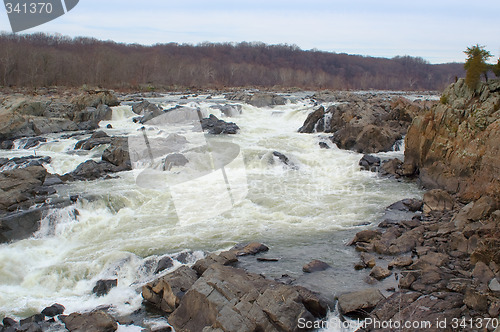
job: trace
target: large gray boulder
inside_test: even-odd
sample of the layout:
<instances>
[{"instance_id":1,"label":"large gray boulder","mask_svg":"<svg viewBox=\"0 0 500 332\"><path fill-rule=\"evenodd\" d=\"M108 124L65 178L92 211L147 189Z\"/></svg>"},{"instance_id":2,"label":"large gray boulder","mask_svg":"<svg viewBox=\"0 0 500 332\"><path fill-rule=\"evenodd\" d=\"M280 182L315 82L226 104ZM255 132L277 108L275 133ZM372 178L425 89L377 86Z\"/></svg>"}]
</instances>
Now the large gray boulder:
<instances>
[{"instance_id":1,"label":"large gray boulder","mask_svg":"<svg viewBox=\"0 0 500 332\"><path fill-rule=\"evenodd\" d=\"M129 151L128 141L127 137L112 137L110 146L104 151L102 156L102 160L110 163L115 166L119 167L121 171L130 170L132 169Z\"/></svg>"}]
</instances>

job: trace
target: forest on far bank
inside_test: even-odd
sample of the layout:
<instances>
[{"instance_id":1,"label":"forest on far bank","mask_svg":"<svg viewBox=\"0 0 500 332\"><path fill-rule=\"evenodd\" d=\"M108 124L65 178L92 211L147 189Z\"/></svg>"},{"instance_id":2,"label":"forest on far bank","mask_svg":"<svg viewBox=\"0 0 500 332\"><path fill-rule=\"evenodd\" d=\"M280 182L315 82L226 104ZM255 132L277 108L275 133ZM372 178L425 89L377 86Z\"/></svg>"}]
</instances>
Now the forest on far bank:
<instances>
[{"instance_id":1,"label":"forest on far bank","mask_svg":"<svg viewBox=\"0 0 500 332\"><path fill-rule=\"evenodd\" d=\"M57 86L78 87L86 85L117 89L170 89L175 90L184 88L199 89L207 88L218 89L237 87L321 89L440 90L464 74L463 63L431 64L419 57L398 56L391 59L334 53L313 50L305 51L293 45L269 45L259 42L182 44L172 43L149 46L125 44L82 37L72 38L64 36L38 33L29 35L0 34L0 86L11 87L40 87Z\"/></svg>"}]
</instances>

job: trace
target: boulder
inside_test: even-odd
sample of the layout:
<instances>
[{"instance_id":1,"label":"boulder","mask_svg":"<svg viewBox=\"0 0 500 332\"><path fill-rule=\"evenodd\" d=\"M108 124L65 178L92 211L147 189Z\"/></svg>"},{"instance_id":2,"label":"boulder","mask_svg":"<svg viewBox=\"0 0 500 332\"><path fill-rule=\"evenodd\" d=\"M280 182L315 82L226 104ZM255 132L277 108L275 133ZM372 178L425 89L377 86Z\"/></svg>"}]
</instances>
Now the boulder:
<instances>
[{"instance_id":1,"label":"boulder","mask_svg":"<svg viewBox=\"0 0 500 332\"><path fill-rule=\"evenodd\" d=\"M423 201L418 199L403 199L388 206L387 209L391 210L406 211L414 212L419 211L421 210L423 205Z\"/></svg>"},{"instance_id":2,"label":"boulder","mask_svg":"<svg viewBox=\"0 0 500 332\"><path fill-rule=\"evenodd\" d=\"M96 284L92 290L92 293L99 297L102 296L107 295L112 288L116 287L118 282L117 279L109 279L105 280L97 280Z\"/></svg>"},{"instance_id":3,"label":"boulder","mask_svg":"<svg viewBox=\"0 0 500 332\"><path fill-rule=\"evenodd\" d=\"M165 170L169 170L173 167L181 167L186 165L189 161L183 154L177 153L173 153L168 155L167 155L164 161L164 165L163 169Z\"/></svg>"},{"instance_id":4,"label":"boulder","mask_svg":"<svg viewBox=\"0 0 500 332\"><path fill-rule=\"evenodd\" d=\"M45 308L40 312L47 317L54 317L60 315L64 313L65 307L62 305L57 303Z\"/></svg>"},{"instance_id":5,"label":"boulder","mask_svg":"<svg viewBox=\"0 0 500 332\"><path fill-rule=\"evenodd\" d=\"M393 176L397 178L403 175L402 168L403 162L397 158L396 158L383 162L380 168L379 169L379 174L383 176L387 176L389 177Z\"/></svg>"},{"instance_id":6,"label":"boulder","mask_svg":"<svg viewBox=\"0 0 500 332\"><path fill-rule=\"evenodd\" d=\"M470 288L468 288L465 293L465 296L463 302L469 309L474 310L478 312L487 312L488 310L488 297L485 295L477 292Z\"/></svg>"},{"instance_id":7,"label":"boulder","mask_svg":"<svg viewBox=\"0 0 500 332\"><path fill-rule=\"evenodd\" d=\"M62 318L62 320L65 325L66 329L72 332L107 332L116 331L118 327L117 321L110 315L103 311L99 310L88 313L73 313L68 316Z\"/></svg>"},{"instance_id":8,"label":"boulder","mask_svg":"<svg viewBox=\"0 0 500 332\"><path fill-rule=\"evenodd\" d=\"M273 156L277 158L282 164L292 169L297 170L298 168L294 163L290 161L288 157L282 153L281 153L277 151L273 151Z\"/></svg>"},{"instance_id":9,"label":"boulder","mask_svg":"<svg viewBox=\"0 0 500 332\"><path fill-rule=\"evenodd\" d=\"M209 255L205 258L197 261L193 266L193 268L198 274L200 276L213 264L217 263L217 264L226 266L231 265L238 262L237 255L237 251L231 250L222 252L218 255L213 253Z\"/></svg>"},{"instance_id":10,"label":"boulder","mask_svg":"<svg viewBox=\"0 0 500 332\"><path fill-rule=\"evenodd\" d=\"M39 145L42 143L48 142L47 141L47 139L43 137L31 137L33 138L22 139L20 143L20 147L21 147L24 149L30 149Z\"/></svg>"},{"instance_id":11,"label":"boulder","mask_svg":"<svg viewBox=\"0 0 500 332\"><path fill-rule=\"evenodd\" d=\"M146 301L164 312L169 313L173 312L179 305L180 301L186 292L188 291L198 278L196 271L186 266L183 266L163 277L145 285L142 289L142 295L145 300Z\"/></svg>"},{"instance_id":12,"label":"boulder","mask_svg":"<svg viewBox=\"0 0 500 332\"><path fill-rule=\"evenodd\" d=\"M362 170L368 170L366 171L376 172L378 168L380 165L380 158L367 154L366 154L360 159L359 163L359 167L360 166Z\"/></svg>"},{"instance_id":13,"label":"boulder","mask_svg":"<svg viewBox=\"0 0 500 332\"><path fill-rule=\"evenodd\" d=\"M113 107L114 106L118 106L120 103L116 95L112 91L108 90L90 90L85 92L84 92L77 96L72 99L72 103L80 109L84 109L87 107L92 107L96 108L100 105L105 105Z\"/></svg>"},{"instance_id":14,"label":"boulder","mask_svg":"<svg viewBox=\"0 0 500 332\"><path fill-rule=\"evenodd\" d=\"M354 238L350 241L349 245L357 244L359 242L371 242L381 237L381 232L377 230L365 230L357 233L356 234Z\"/></svg>"},{"instance_id":15,"label":"boulder","mask_svg":"<svg viewBox=\"0 0 500 332\"><path fill-rule=\"evenodd\" d=\"M440 212L451 211L454 207L454 199L449 193L444 190L440 189L434 189L425 193L423 197L423 212L427 214L433 212Z\"/></svg>"},{"instance_id":16,"label":"boulder","mask_svg":"<svg viewBox=\"0 0 500 332\"><path fill-rule=\"evenodd\" d=\"M47 174L47 172L45 168L41 166L30 166L25 168L6 171L0 173L0 211L4 211L9 210L10 207L23 203L27 203L28 207L34 203L34 200L37 195L37 190L43 183Z\"/></svg>"},{"instance_id":17,"label":"boulder","mask_svg":"<svg viewBox=\"0 0 500 332\"><path fill-rule=\"evenodd\" d=\"M314 260L304 265L302 269L304 273L310 273L322 271L323 271L328 269L332 267L328 264L322 261L318 260Z\"/></svg>"},{"instance_id":18,"label":"boulder","mask_svg":"<svg viewBox=\"0 0 500 332\"><path fill-rule=\"evenodd\" d=\"M492 212L496 210L498 203L495 199L489 196L483 196L473 204L471 208L467 213L467 217L469 220L476 221L483 219L489 216Z\"/></svg>"},{"instance_id":19,"label":"boulder","mask_svg":"<svg viewBox=\"0 0 500 332\"><path fill-rule=\"evenodd\" d=\"M174 263L173 264L173 259L169 256L165 256L158 261L157 267L155 271L155 274L159 273L165 270L166 269L173 267Z\"/></svg>"},{"instance_id":20,"label":"boulder","mask_svg":"<svg viewBox=\"0 0 500 332\"><path fill-rule=\"evenodd\" d=\"M40 225L40 220L43 218L46 208L42 207L43 208L37 208L6 213L4 214L0 214L0 243L4 243L27 238L39 229Z\"/></svg>"},{"instance_id":21,"label":"boulder","mask_svg":"<svg viewBox=\"0 0 500 332\"><path fill-rule=\"evenodd\" d=\"M57 133L67 131L75 131L81 128L74 122L68 119L58 118L35 118L30 120L31 125L33 129L34 135L42 135L52 133Z\"/></svg>"},{"instance_id":22,"label":"boulder","mask_svg":"<svg viewBox=\"0 0 500 332\"><path fill-rule=\"evenodd\" d=\"M392 273L391 271L387 269L380 266L374 266L370 272L370 276L380 281L390 276Z\"/></svg>"},{"instance_id":23,"label":"boulder","mask_svg":"<svg viewBox=\"0 0 500 332\"><path fill-rule=\"evenodd\" d=\"M223 120L218 119L215 115L211 114L208 118L202 118L201 123L202 129L210 134L214 135L225 134L236 134L240 129L235 123L231 122L227 122Z\"/></svg>"},{"instance_id":24,"label":"boulder","mask_svg":"<svg viewBox=\"0 0 500 332\"><path fill-rule=\"evenodd\" d=\"M85 180L89 181L98 179L104 177L110 173L114 173L124 171L124 169L109 162L105 161L101 161L97 162L93 160L89 160L83 163L82 163L73 171L60 177L65 181L72 180Z\"/></svg>"},{"instance_id":25,"label":"boulder","mask_svg":"<svg viewBox=\"0 0 500 332\"><path fill-rule=\"evenodd\" d=\"M273 330L294 331L297 327L297 319L304 319L312 322L317 318L324 317L327 311L326 305L314 294L301 287L284 285L272 280L267 280L263 276L251 273L235 268L218 264L212 264L192 286L180 301L179 305L169 317L169 322L176 330L189 331L201 331L206 327L218 327L224 331L254 331L259 330L264 331Z\"/></svg>"},{"instance_id":26,"label":"boulder","mask_svg":"<svg viewBox=\"0 0 500 332\"><path fill-rule=\"evenodd\" d=\"M78 129L83 130L91 130L99 128L99 122L105 120L112 120L112 111L110 107L106 105L100 104L97 108L93 107L88 107L76 113L73 118L73 122L77 123Z\"/></svg>"},{"instance_id":27,"label":"boulder","mask_svg":"<svg viewBox=\"0 0 500 332\"><path fill-rule=\"evenodd\" d=\"M372 288L367 289L348 293L338 296L338 304L339 310L342 314L347 315L359 315L364 316L377 306L378 303L385 299L385 298L378 289Z\"/></svg>"},{"instance_id":28,"label":"boulder","mask_svg":"<svg viewBox=\"0 0 500 332\"><path fill-rule=\"evenodd\" d=\"M298 131L300 133L311 133L324 131L324 122L325 110L323 106L321 106L321 107L309 114L306 119L303 125Z\"/></svg>"},{"instance_id":29,"label":"boulder","mask_svg":"<svg viewBox=\"0 0 500 332\"><path fill-rule=\"evenodd\" d=\"M42 166L51 163L51 157L47 156L37 156L31 155L33 156L16 157L6 160L2 160L1 163L3 168L8 170L21 169L29 167Z\"/></svg>"},{"instance_id":30,"label":"boulder","mask_svg":"<svg viewBox=\"0 0 500 332\"><path fill-rule=\"evenodd\" d=\"M161 110L157 105L153 104L146 100L144 100L140 102L132 105L132 111L136 114L145 116L150 113L152 114L156 114L156 116L163 114Z\"/></svg>"},{"instance_id":31,"label":"boulder","mask_svg":"<svg viewBox=\"0 0 500 332\"><path fill-rule=\"evenodd\" d=\"M128 145L128 139L125 137L112 137L110 146L103 152L102 161L107 162L113 165L118 167L120 171L132 170L131 163Z\"/></svg>"},{"instance_id":32,"label":"boulder","mask_svg":"<svg viewBox=\"0 0 500 332\"><path fill-rule=\"evenodd\" d=\"M413 263L413 259L409 256L400 256L395 258L388 264L388 268L391 269L395 267L398 268L409 266Z\"/></svg>"},{"instance_id":33,"label":"boulder","mask_svg":"<svg viewBox=\"0 0 500 332\"><path fill-rule=\"evenodd\" d=\"M252 243L236 245L230 250L235 253L236 256L240 256L255 255L262 252L266 252L270 249L267 246L261 243L256 242L252 242Z\"/></svg>"},{"instance_id":34,"label":"boulder","mask_svg":"<svg viewBox=\"0 0 500 332\"><path fill-rule=\"evenodd\" d=\"M96 132L92 134L90 138L83 140L78 141L75 146L74 149L90 150L97 146L104 144L109 144L111 143L113 139L103 131L96 131Z\"/></svg>"}]
</instances>

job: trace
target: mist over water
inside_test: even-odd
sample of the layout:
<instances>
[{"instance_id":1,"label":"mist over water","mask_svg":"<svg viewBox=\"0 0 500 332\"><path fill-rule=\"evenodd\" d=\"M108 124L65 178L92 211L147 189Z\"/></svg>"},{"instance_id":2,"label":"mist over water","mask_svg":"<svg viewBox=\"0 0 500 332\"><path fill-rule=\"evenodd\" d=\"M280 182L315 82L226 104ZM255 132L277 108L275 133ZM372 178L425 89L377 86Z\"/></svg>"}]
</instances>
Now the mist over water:
<instances>
[{"instance_id":1,"label":"mist over water","mask_svg":"<svg viewBox=\"0 0 500 332\"><path fill-rule=\"evenodd\" d=\"M181 101L176 94L152 100L167 109L184 102L186 106L200 109L204 116L213 114L222 119L237 123L241 130L237 135L220 136L212 139L224 143L233 143L239 146L248 192L232 209L221 209L222 213L205 218L202 201L197 201L195 195L183 197L192 207L192 217L180 221L177 209L168 186L159 189L141 185L137 181L142 169L119 173L109 179L59 185L57 195L63 197L78 194L80 198L73 206L49 212L40 229L32 238L0 246L0 316L27 317L56 302L64 305L67 313L92 309L100 305L113 305L114 313L129 314L141 306L140 286L158 277L155 271L158 260L162 255L189 252L187 263L193 263L207 252L226 249L240 242L255 241L263 242L271 248L267 255L281 258L280 262L259 265L243 259L242 266L276 278L285 273L301 279L301 266L312 259L322 259L340 270L337 282L322 286L322 280L303 281L334 291L352 282L353 266L348 264L351 253L344 243L360 226L376 222L383 214L386 206L402 198L422 196L420 190L413 184L379 177L374 173L359 170L358 162L362 155L337 149L332 143L330 149L319 149L320 134L298 134L297 130L315 106L300 94L292 97L296 102L272 108L258 108L241 103L241 114L229 118L213 105L239 104L219 96L208 100L203 96ZM60 135L50 135L47 142L36 148L36 154L51 156L52 162L45 167L51 172L62 174L72 171L81 163L90 159L99 160L105 145L90 151L72 151L80 137L64 138ZM113 120L101 122L100 127L110 135L136 135L142 126L131 121L135 115L129 106L113 107ZM96 297L91 291L98 279L118 279L118 286L104 297ZM201 181L193 181L193 192L203 192L214 205L219 203L218 192ZM11 151L0 151L0 157L32 155L35 149ZM296 168L286 166L274 155L274 150L286 155ZM402 158L403 151L383 154ZM163 272L171 271L182 263L175 261L174 267ZM166 138L171 132L158 133ZM105 129L109 123L113 129Z\"/></svg>"}]
</instances>

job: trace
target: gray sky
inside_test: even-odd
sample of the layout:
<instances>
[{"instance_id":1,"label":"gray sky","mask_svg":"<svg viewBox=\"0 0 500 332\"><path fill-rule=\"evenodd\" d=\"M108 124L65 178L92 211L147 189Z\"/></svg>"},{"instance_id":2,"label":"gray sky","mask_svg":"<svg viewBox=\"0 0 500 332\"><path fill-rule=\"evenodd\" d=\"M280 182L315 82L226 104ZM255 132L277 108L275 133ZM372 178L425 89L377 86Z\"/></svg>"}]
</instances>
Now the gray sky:
<instances>
[{"instance_id":1,"label":"gray sky","mask_svg":"<svg viewBox=\"0 0 500 332\"><path fill-rule=\"evenodd\" d=\"M463 51L468 46L476 44L484 45L497 59L500 53L500 0L469 1L451 0L440 1L370 0L266 0L185 0L181 1L159 0L142 1L120 0L80 0L79 4L64 16L38 27L24 31L28 33L37 32L58 33L71 36L86 36L120 42L146 44L174 42L183 43L260 41L271 44L295 44L305 50L316 48L325 51L383 57L392 57L398 55L420 56L432 63L464 61ZM5 8L0 10L0 31L11 31Z\"/></svg>"}]
</instances>

